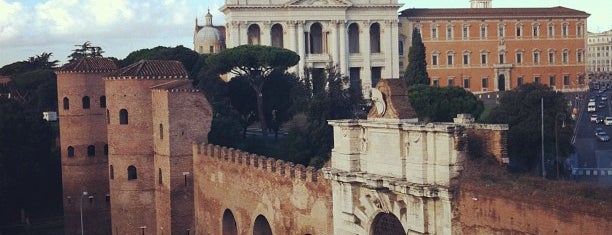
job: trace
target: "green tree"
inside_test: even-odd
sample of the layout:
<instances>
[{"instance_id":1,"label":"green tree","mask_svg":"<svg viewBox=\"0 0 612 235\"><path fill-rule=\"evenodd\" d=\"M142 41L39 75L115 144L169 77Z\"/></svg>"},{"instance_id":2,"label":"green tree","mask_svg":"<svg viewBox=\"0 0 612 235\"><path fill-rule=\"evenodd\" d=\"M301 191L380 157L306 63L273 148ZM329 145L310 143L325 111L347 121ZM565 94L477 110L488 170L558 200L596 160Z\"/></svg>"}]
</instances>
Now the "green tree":
<instances>
[{"instance_id":1,"label":"green tree","mask_svg":"<svg viewBox=\"0 0 612 235\"><path fill-rule=\"evenodd\" d=\"M194 51L181 45L174 47L169 47L159 46L154 48L148 49L142 49L135 51L131 52L127 57L122 60L118 61L118 66L123 67L137 62L141 60L173 60L180 61L188 72L189 72L190 78L194 79L198 75L201 65L196 67L197 62L201 57ZM194 71L194 66L196 69Z\"/></svg>"},{"instance_id":2,"label":"green tree","mask_svg":"<svg viewBox=\"0 0 612 235\"><path fill-rule=\"evenodd\" d=\"M59 61L57 60L51 60L52 53L43 52L42 54L30 57L26 60L13 63L3 66L0 70L0 75L11 76L33 71L34 70L52 70L56 68Z\"/></svg>"},{"instance_id":3,"label":"green tree","mask_svg":"<svg viewBox=\"0 0 612 235\"><path fill-rule=\"evenodd\" d=\"M75 45L76 49L72 50L72 53L68 56L69 60L69 62L72 62L85 57L101 57L104 52L101 47L97 46L93 46L91 42L87 41L80 45Z\"/></svg>"},{"instance_id":4,"label":"green tree","mask_svg":"<svg viewBox=\"0 0 612 235\"><path fill-rule=\"evenodd\" d=\"M26 72L13 76L13 81L11 84L11 92L14 96L14 98L33 107L36 107L37 111L57 110L57 78L54 72L48 69L38 69L32 71Z\"/></svg>"},{"instance_id":5,"label":"green tree","mask_svg":"<svg viewBox=\"0 0 612 235\"><path fill-rule=\"evenodd\" d=\"M512 165L516 166L523 170L537 170L541 157L541 99L543 99L544 105L544 126L545 154L554 156L555 150L555 124L557 124L558 136L558 144L561 156L567 155L571 150L571 142L572 128L561 128L563 114L566 118L566 124L571 124L568 119L567 102L563 94L560 92L553 91L550 87L539 84L529 83L512 90L506 92L501 96L499 105L493 109L487 121L493 123L497 123L508 124L510 128L507 135L508 147L508 153Z\"/></svg>"},{"instance_id":6,"label":"green tree","mask_svg":"<svg viewBox=\"0 0 612 235\"><path fill-rule=\"evenodd\" d=\"M207 62L216 73L221 74L229 73L235 76L243 76L248 78L249 84L257 94L257 116L260 123L263 135L267 137L267 132L268 128L264 109L263 90L263 86L269 79L271 74L276 71L284 71L288 68L297 64L300 58L295 52L286 49L274 47L255 45L244 45L221 51L221 52L208 58Z\"/></svg>"},{"instance_id":7,"label":"green tree","mask_svg":"<svg viewBox=\"0 0 612 235\"><path fill-rule=\"evenodd\" d=\"M409 87L413 85L420 84L429 85L430 81L429 76L426 69L427 64L426 59L426 49L422 41L421 35L418 29L414 29L412 35L412 41L411 45L409 49L408 57L409 59L407 68L404 76L408 86Z\"/></svg>"},{"instance_id":8,"label":"green tree","mask_svg":"<svg viewBox=\"0 0 612 235\"><path fill-rule=\"evenodd\" d=\"M257 104L256 101L256 94L249 84L248 78L244 77L233 77L228 83L229 98L232 105L240 115L240 122L242 129L242 137L246 139L246 132L248 127L256 121Z\"/></svg>"},{"instance_id":9,"label":"green tree","mask_svg":"<svg viewBox=\"0 0 612 235\"><path fill-rule=\"evenodd\" d=\"M484 110L483 102L471 93L460 87L434 87L426 85L416 85L409 88L408 94L412 106L415 110L419 118L426 121L441 122L452 122L454 117L458 114L465 113L470 113L476 120Z\"/></svg>"}]
</instances>

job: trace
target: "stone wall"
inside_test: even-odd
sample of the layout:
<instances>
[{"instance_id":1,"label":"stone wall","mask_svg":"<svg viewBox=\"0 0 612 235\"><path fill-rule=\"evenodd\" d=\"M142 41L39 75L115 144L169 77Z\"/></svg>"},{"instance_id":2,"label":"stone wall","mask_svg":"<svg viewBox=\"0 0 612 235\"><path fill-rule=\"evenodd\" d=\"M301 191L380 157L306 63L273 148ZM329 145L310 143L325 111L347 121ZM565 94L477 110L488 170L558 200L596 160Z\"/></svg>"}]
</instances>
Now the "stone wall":
<instances>
[{"instance_id":1,"label":"stone wall","mask_svg":"<svg viewBox=\"0 0 612 235\"><path fill-rule=\"evenodd\" d=\"M552 200L538 195L533 195L529 200L517 198L510 193L494 193L483 191L483 185L462 185L457 196L454 200L453 210L454 216L453 224L455 228L454 234L543 234L609 234L612 228L610 209L606 210L601 210L599 214L582 212L580 208L584 206L589 206L587 202L583 204L565 205L558 207L553 207L544 203L536 203L540 201ZM568 207L573 209L563 209Z\"/></svg>"},{"instance_id":2,"label":"stone wall","mask_svg":"<svg viewBox=\"0 0 612 235\"><path fill-rule=\"evenodd\" d=\"M272 234L332 234L332 196L330 182L322 177L322 173L312 168L254 155L213 145L197 144L194 147L195 218L196 234L223 234L222 228L231 229L231 223L223 223L224 213L230 210L235 220L235 227L238 234L253 234L255 221L258 216L263 216L268 221Z\"/></svg>"}]
</instances>

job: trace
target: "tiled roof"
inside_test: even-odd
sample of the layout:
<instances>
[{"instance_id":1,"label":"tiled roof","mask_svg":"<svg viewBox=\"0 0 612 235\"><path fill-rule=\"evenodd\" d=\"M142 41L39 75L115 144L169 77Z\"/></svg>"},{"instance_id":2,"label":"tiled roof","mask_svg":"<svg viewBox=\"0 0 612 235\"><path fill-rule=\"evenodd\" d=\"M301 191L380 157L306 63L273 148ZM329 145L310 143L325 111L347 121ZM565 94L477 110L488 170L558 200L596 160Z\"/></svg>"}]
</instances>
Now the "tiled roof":
<instances>
[{"instance_id":1,"label":"tiled roof","mask_svg":"<svg viewBox=\"0 0 612 235\"><path fill-rule=\"evenodd\" d=\"M55 71L61 73L102 73L116 71L117 67L113 61L107 58L97 57L85 57L87 58L82 58L64 65Z\"/></svg>"},{"instance_id":2,"label":"tiled roof","mask_svg":"<svg viewBox=\"0 0 612 235\"><path fill-rule=\"evenodd\" d=\"M433 18L442 17L465 18L480 17L484 18L499 17L542 17L546 16L551 17L561 17L576 16L587 17L591 15L585 12L559 6L558 7L546 8L451 8L429 9L422 8L420 9L407 9L401 12L400 17L416 17Z\"/></svg>"},{"instance_id":3,"label":"tiled roof","mask_svg":"<svg viewBox=\"0 0 612 235\"><path fill-rule=\"evenodd\" d=\"M142 60L126 67L120 69L108 75L107 78L116 79L120 79L124 78L131 79L188 79L188 74L181 62L177 61L167 60Z\"/></svg>"}]
</instances>

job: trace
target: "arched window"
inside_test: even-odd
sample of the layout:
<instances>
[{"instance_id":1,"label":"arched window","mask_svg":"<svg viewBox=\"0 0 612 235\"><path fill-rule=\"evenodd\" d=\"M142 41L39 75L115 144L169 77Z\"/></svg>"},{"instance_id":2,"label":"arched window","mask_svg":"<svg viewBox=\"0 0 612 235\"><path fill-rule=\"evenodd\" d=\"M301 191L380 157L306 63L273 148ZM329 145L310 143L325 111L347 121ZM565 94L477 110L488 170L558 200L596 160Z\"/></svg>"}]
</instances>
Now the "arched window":
<instances>
[{"instance_id":1,"label":"arched window","mask_svg":"<svg viewBox=\"0 0 612 235\"><path fill-rule=\"evenodd\" d=\"M84 109L89 109L90 107L90 98L88 96L84 96L82 99L83 110Z\"/></svg>"},{"instance_id":2,"label":"arched window","mask_svg":"<svg viewBox=\"0 0 612 235\"><path fill-rule=\"evenodd\" d=\"M282 25L278 24L276 24L272 26L271 31L271 46L276 47L283 48L283 29Z\"/></svg>"},{"instance_id":3,"label":"arched window","mask_svg":"<svg viewBox=\"0 0 612 235\"><path fill-rule=\"evenodd\" d=\"M232 212L228 209L226 209L223 214L222 225L222 234L225 235L238 235L236 222Z\"/></svg>"},{"instance_id":4,"label":"arched window","mask_svg":"<svg viewBox=\"0 0 612 235\"><path fill-rule=\"evenodd\" d=\"M69 99L66 97L64 97L63 100L63 109L65 110L69 110L69 105L70 107L69 103Z\"/></svg>"},{"instance_id":5,"label":"arched window","mask_svg":"<svg viewBox=\"0 0 612 235\"><path fill-rule=\"evenodd\" d=\"M135 166L131 165L127 168L128 176L128 180L133 180L137 179L137 170Z\"/></svg>"},{"instance_id":6,"label":"arched window","mask_svg":"<svg viewBox=\"0 0 612 235\"><path fill-rule=\"evenodd\" d=\"M371 234L375 234L398 235L402 235L406 234L406 233L401 223L398 218L394 215L390 213L380 213L373 219L372 230Z\"/></svg>"},{"instance_id":7,"label":"arched window","mask_svg":"<svg viewBox=\"0 0 612 235\"><path fill-rule=\"evenodd\" d=\"M87 148L87 155L91 157L91 156L95 156L95 146L93 145L89 145Z\"/></svg>"},{"instance_id":8,"label":"arched window","mask_svg":"<svg viewBox=\"0 0 612 235\"><path fill-rule=\"evenodd\" d=\"M105 144L103 148L105 149L103 149L104 151L104 155L108 155L108 144Z\"/></svg>"},{"instance_id":9,"label":"arched window","mask_svg":"<svg viewBox=\"0 0 612 235\"><path fill-rule=\"evenodd\" d=\"M370 43L371 53L379 53L381 52L380 35L380 25L377 23L375 23L370 26Z\"/></svg>"},{"instance_id":10,"label":"arched window","mask_svg":"<svg viewBox=\"0 0 612 235\"><path fill-rule=\"evenodd\" d=\"M272 235L272 233L270 225L266 218L262 215L258 215L260 216L257 216L255 222L254 221L253 235Z\"/></svg>"},{"instance_id":11,"label":"arched window","mask_svg":"<svg viewBox=\"0 0 612 235\"><path fill-rule=\"evenodd\" d=\"M319 54L323 53L323 36L322 27L320 23L315 23L311 25L310 30L309 45L310 43L310 53L313 54Z\"/></svg>"},{"instance_id":12,"label":"arched window","mask_svg":"<svg viewBox=\"0 0 612 235\"><path fill-rule=\"evenodd\" d=\"M163 129L163 124L160 123L159 126L159 135L160 139L163 139L164 134Z\"/></svg>"},{"instance_id":13,"label":"arched window","mask_svg":"<svg viewBox=\"0 0 612 235\"><path fill-rule=\"evenodd\" d=\"M257 24L253 24L249 26L247 34L248 38L248 44L253 45L260 45L260 29L258 25Z\"/></svg>"},{"instance_id":14,"label":"arched window","mask_svg":"<svg viewBox=\"0 0 612 235\"><path fill-rule=\"evenodd\" d=\"M360 51L359 31L359 27L357 23L351 23L348 29L349 45L349 53L359 53Z\"/></svg>"},{"instance_id":15,"label":"arched window","mask_svg":"<svg viewBox=\"0 0 612 235\"><path fill-rule=\"evenodd\" d=\"M74 147L70 146L68 146L67 151L67 156L70 157L74 157L75 153L74 152Z\"/></svg>"},{"instance_id":16,"label":"arched window","mask_svg":"<svg viewBox=\"0 0 612 235\"><path fill-rule=\"evenodd\" d=\"M113 165L110 165L109 167L109 171L110 179L114 179L114 169Z\"/></svg>"},{"instance_id":17,"label":"arched window","mask_svg":"<svg viewBox=\"0 0 612 235\"><path fill-rule=\"evenodd\" d=\"M100 96L99 100L100 102L100 107L102 108L106 108L106 97L104 96Z\"/></svg>"},{"instance_id":18,"label":"arched window","mask_svg":"<svg viewBox=\"0 0 612 235\"><path fill-rule=\"evenodd\" d=\"M128 111L125 109L121 109L119 113L120 120L119 120L121 125L127 125L128 123Z\"/></svg>"}]
</instances>

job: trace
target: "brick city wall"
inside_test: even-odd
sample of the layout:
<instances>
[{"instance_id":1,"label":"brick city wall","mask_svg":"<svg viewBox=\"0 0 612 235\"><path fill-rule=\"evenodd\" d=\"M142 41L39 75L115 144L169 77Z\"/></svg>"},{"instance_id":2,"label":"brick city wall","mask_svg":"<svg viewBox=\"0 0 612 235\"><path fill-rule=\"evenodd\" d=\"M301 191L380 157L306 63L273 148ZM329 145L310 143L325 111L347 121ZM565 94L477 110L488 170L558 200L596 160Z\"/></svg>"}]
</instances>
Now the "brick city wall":
<instances>
[{"instance_id":1,"label":"brick city wall","mask_svg":"<svg viewBox=\"0 0 612 235\"><path fill-rule=\"evenodd\" d=\"M602 210L599 214L582 212L579 207L588 205L589 201L583 204L567 205L558 205L562 208L550 206L550 203L537 203L552 200L564 204L564 198L549 198L535 194L526 199L518 198L510 193L505 193L501 190L495 193L487 192L485 185L461 185L458 196L454 201L453 211L454 215L453 227L457 228L455 234L531 234L586 234L601 235L608 234L612 227L609 210Z\"/></svg>"},{"instance_id":2,"label":"brick city wall","mask_svg":"<svg viewBox=\"0 0 612 235\"><path fill-rule=\"evenodd\" d=\"M206 144L194 144L195 218L196 228L196 234L222 234L222 219L225 211L229 208L235 219L238 234L254 234L254 222L259 215L263 215L269 223L273 234L332 234L332 198L330 182L324 179L321 172L312 168L254 155L239 151Z\"/></svg>"},{"instance_id":3,"label":"brick city wall","mask_svg":"<svg viewBox=\"0 0 612 235\"><path fill-rule=\"evenodd\" d=\"M508 158L507 151L507 129L502 128L498 125L476 124L469 124L465 126L466 128L466 132L468 135L468 148L467 150L470 155L478 154L484 157L495 157L498 162L503 163L501 162L507 163Z\"/></svg>"},{"instance_id":4,"label":"brick city wall","mask_svg":"<svg viewBox=\"0 0 612 235\"><path fill-rule=\"evenodd\" d=\"M105 153L105 146L107 146L105 114L105 108L100 98L105 95L104 82L101 78L106 74L98 73L87 73L59 72L57 85L58 93L62 178L65 234L80 234L80 222L81 196L85 191L89 194L83 197L82 207L83 211L83 230L88 234L110 234L110 204L106 196L109 192L108 173L107 169L108 157ZM84 96L89 97L89 108L84 108L83 101ZM94 155L88 154L88 146L95 146ZM64 98L68 99L69 108L64 110ZM68 148L73 148L73 156L68 156Z\"/></svg>"}]
</instances>

